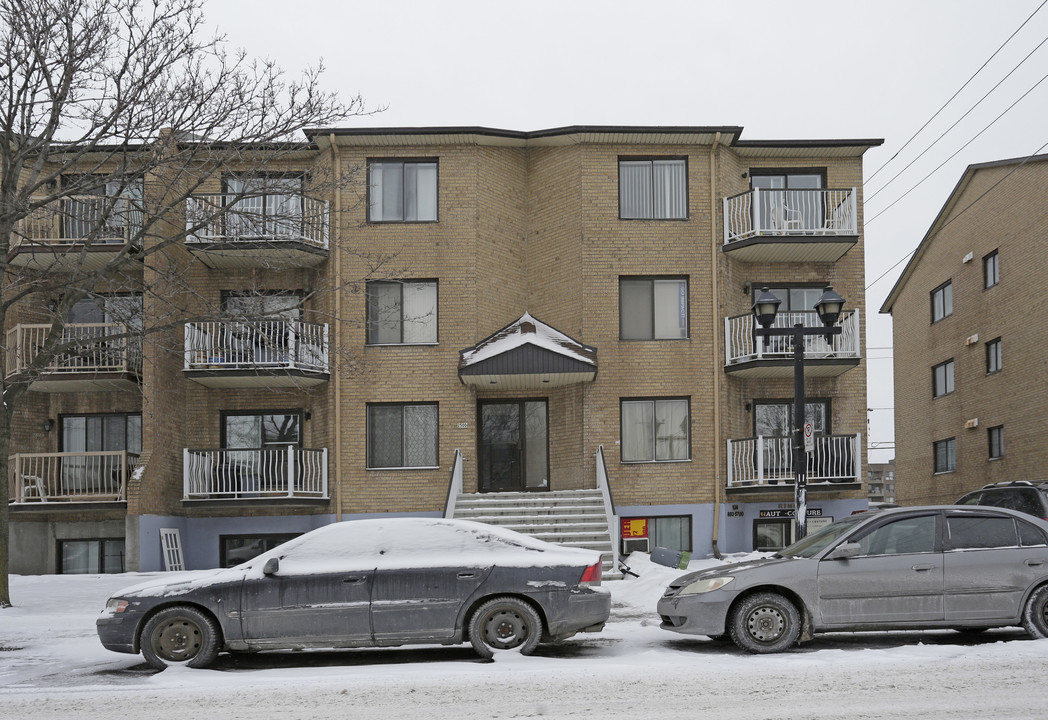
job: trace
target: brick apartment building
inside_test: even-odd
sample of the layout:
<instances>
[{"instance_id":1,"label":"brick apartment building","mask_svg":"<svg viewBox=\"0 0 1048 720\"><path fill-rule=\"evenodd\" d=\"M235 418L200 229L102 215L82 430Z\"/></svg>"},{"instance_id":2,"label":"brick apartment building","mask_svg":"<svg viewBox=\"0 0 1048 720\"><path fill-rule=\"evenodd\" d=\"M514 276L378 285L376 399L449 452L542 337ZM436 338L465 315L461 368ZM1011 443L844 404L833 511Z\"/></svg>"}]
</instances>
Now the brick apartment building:
<instances>
[{"instance_id":1,"label":"brick apartment building","mask_svg":"<svg viewBox=\"0 0 1048 720\"><path fill-rule=\"evenodd\" d=\"M151 328L138 350L109 343L107 359L59 361L35 375L13 432L10 478L12 573L154 570L165 567L162 539L177 530L186 568L230 565L291 536L331 522L386 515L471 516L492 519L511 500L519 526L537 525L558 506L574 507L597 497L609 552L661 546L702 554L780 547L792 538L793 481L788 422L792 400L792 350L781 341L755 342L750 306L763 286L782 298L777 325L818 324L812 305L829 285L846 299L842 335L806 340L807 411L818 437L809 461L808 528L866 507L863 427L866 416L861 156L879 140L743 141L740 127L570 127L533 132L469 128L341 128L309 132L309 147L263 175L223 175L185 202L185 238L117 287L104 287L67 322L71 333L121 321ZM11 263L55 268L79 248L68 218L29 229ZM41 298L33 298L8 320L8 374L25 372ZM186 320L172 319L160 264L175 268L192 292L180 306ZM233 193L251 215L193 223ZM204 305L222 308L228 317L202 319ZM593 531L567 528L564 542ZM139 308L140 320L128 321L126 307ZM146 178L146 195L164 180Z\"/></svg>"},{"instance_id":2,"label":"brick apartment building","mask_svg":"<svg viewBox=\"0 0 1048 720\"><path fill-rule=\"evenodd\" d=\"M985 484L1018 480L1045 480L1046 411L1048 392L1042 377L1048 350L1048 322L1031 299L1048 281L1043 220L1048 194L1048 154L968 166L880 310L893 316L895 409L897 499L901 504L948 503Z\"/></svg>"}]
</instances>

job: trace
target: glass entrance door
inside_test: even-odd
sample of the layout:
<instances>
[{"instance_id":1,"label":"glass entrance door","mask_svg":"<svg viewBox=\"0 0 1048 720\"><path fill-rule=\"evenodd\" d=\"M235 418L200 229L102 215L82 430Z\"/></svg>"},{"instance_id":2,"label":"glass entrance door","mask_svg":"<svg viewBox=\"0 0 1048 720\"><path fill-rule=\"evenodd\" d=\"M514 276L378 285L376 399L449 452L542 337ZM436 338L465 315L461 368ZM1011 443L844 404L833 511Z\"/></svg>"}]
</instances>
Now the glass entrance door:
<instances>
[{"instance_id":1,"label":"glass entrance door","mask_svg":"<svg viewBox=\"0 0 1048 720\"><path fill-rule=\"evenodd\" d=\"M500 402L484 402L479 405L480 426L479 451L479 488L481 492L541 491L549 489L548 472L548 441L547 404L544 399Z\"/></svg>"}]
</instances>

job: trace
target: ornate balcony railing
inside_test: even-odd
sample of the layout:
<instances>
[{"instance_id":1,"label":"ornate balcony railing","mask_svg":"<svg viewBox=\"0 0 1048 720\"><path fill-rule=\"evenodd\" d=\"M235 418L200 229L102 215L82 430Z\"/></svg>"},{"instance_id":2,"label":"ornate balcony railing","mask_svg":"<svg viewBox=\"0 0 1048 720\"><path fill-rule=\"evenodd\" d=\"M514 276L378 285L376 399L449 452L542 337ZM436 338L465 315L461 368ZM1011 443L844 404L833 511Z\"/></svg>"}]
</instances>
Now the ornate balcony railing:
<instances>
[{"instance_id":1,"label":"ornate balcony railing","mask_svg":"<svg viewBox=\"0 0 1048 720\"><path fill-rule=\"evenodd\" d=\"M737 488L785 484L792 485L794 480L792 437L779 437L760 436L727 441L727 488ZM818 436L814 438L814 452L807 454L807 482L812 483L852 483L861 482L862 475L861 434Z\"/></svg>"},{"instance_id":2,"label":"ornate balcony railing","mask_svg":"<svg viewBox=\"0 0 1048 720\"><path fill-rule=\"evenodd\" d=\"M305 449L292 446L255 449L184 449L183 458L184 499L206 499L307 498L328 498L327 449Z\"/></svg>"},{"instance_id":3,"label":"ornate balcony railing","mask_svg":"<svg viewBox=\"0 0 1048 720\"><path fill-rule=\"evenodd\" d=\"M58 354L43 371L49 373L77 373L122 372L140 374L142 369L142 355L140 338L129 335L130 327L117 323L84 323L67 325L62 330L61 344L73 343L71 348ZM26 369L44 346L51 329L50 324L20 324L8 331L6 339L6 376L16 374Z\"/></svg>"},{"instance_id":4,"label":"ornate balcony railing","mask_svg":"<svg viewBox=\"0 0 1048 720\"><path fill-rule=\"evenodd\" d=\"M19 504L61 502L111 502L124 500L128 480L138 464L140 455L124 451L98 452L20 453L9 456L9 497L11 503Z\"/></svg>"},{"instance_id":5,"label":"ornate balcony railing","mask_svg":"<svg viewBox=\"0 0 1048 720\"><path fill-rule=\"evenodd\" d=\"M755 188L749 191L723 199L724 245L757 236L854 236L858 233L856 189L825 189L787 190Z\"/></svg>"},{"instance_id":6,"label":"ornate balcony railing","mask_svg":"<svg viewBox=\"0 0 1048 720\"><path fill-rule=\"evenodd\" d=\"M136 238L143 225L143 212L141 200L127 196L77 195L61 199L38 208L16 223L15 232L16 244L31 243L50 245L69 245L87 242L102 244L124 244Z\"/></svg>"},{"instance_id":7,"label":"ornate balcony railing","mask_svg":"<svg viewBox=\"0 0 1048 720\"><path fill-rule=\"evenodd\" d=\"M187 323L185 327L184 370L212 369L253 369L296 370L328 372L328 325L289 320L239 321L212 321Z\"/></svg>"},{"instance_id":8,"label":"ornate balcony railing","mask_svg":"<svg viewBox=\"0 0 1048 720\"><path fill-rule=\"evenodd\" d=\"M298 242L328 249L328 202L301 195L263 194L258 195L200 194L187 198L186 211L187 244L214 243L275 243Z\"/></svg>"},{"instance_id":9,"label":"ornate balcony railing","mask_svg":"<svg viewBox=\"0 0 1048 720\"><path fill-rule=\"evenodd\" d=\"M764 339L754 337L755 320L752 314L725 318L725 334L726 366L761 360L793 360L792 338L787 336L768 337L766 347ZM842 327L842 334L828 337L819 335L805 337L805 359L861 359L859 309L843 312L837 324ZM773 327L788 328L800 323L807 327L821 327L822 323L815 311L777 313Z\"/></svg>"}]
</instances>

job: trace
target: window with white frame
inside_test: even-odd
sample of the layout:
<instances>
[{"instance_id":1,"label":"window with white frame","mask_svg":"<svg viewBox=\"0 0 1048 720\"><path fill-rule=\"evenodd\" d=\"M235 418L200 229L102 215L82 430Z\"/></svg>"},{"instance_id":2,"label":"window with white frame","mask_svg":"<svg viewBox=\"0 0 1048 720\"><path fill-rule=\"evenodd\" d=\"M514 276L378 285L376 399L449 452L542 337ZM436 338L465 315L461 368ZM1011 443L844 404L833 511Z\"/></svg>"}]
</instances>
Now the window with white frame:
<instances>
[{"instance_id":1,"label":"window with white frame","mask_svg":"<svg viewBox=\"0 0 1048 720\"><path fill-rule=\"evenodd\" d=\"M954 361L951 359L933 367L933 397L938 397L954 392Z\"/></svg>"},{"instance_id":2,"label":"window with white frame","mask_svg":"<svg viewBox=\"0 0 1048 720\"><path fill-rule=\"evenodd\" d=\"M396 403L384 403L367 405L367 468L391 468L436 467L438 463L438 407L436 403L418 404Z\"/></svg>"},{"instance_id":3,"label":"window with white frame","mask_svg":"<svg viewBox=\"0 0 1048 720\"><path fill-rule=\"evenodd\" d=\"M390 282L384 281L367 283L367 344L431 344L437 342L437 280Z\"/></svg>"},{"instance_id":4,"label":"window with white frame","mask_svg":"<svg viewBox=\"0 0 1048 720\"><path fill-rule=\"evenodd\" d=\"M627 340L685 339L688 335L688 280L682 277L620 277L619 285L620 315L620 339Z\"/></svg>"},{"instance_id":5,"label":"window with white frame","mask_svg":"<svg viewBox=\"0 0 1048 720\"><path fill-rule=\"evenodd\" d=\"M436 160L371 160L368 167L369 181L368 221L373 222L433 222L438 220L438 165Z\"/></svg>"},{"instance_id":6,"label":"window with white frame","mask_svg":"<svg viewBox=\"0 0 1048 720\"><path fill-rule=\"evenodd\" d=\"M684 158L619 158L619 218L624 219L686 219L688 215L687 188L687 164Z\"/></svg>"},{"instance_id":7,"label":"window with white frame","mask_svg":"<svg viewBox=\"0 0 1048 720\"><path fill-rule=\"evenodd\" d=\"M997 285L1000 281L1000 270L998 250L994 250L983 258L984 278L984 288L989 288Z\"/></svg>"},{"instance_id":8,"label":"window with white frame","mask_svg":"<svg viewBox=\"0 0 1048 720\"><path fill-rule=\"evenodd\" d=\"M1002 368L1002 343L1001 338L997 338L986 343L986 370L987 374L991 374L999 372Z\"/></svg>"},{"instance_id":9,"label":"window with white frame","mask_svg":"<svg viewBox=\"0 0 1048 720\"><path fill-rule=\"evenodd\" d=\"M934 473L952 472L956 470L956 442L955 437L933 442L934 466Z\"/></svg>"},{"instance_id":10,"label":"window with white frame","mask_svg":"<svg viewBox=\"0 0 1048 720\"><path fill-rule=\"evenodd\" d=\"M621 458L623 462L656 462L690 460L690 425L689 400L685 398L653 398L621 400Z\"/></svg>"},{"instance_id":11,"label":"window with white frame","mask_svg":"<svg viewBox=\"0 0 1048 720\"><path fill-rule=\"evenodd\" d=\"M1004 455L1004 433L1003 424L988 428L988 455L989 459L1001 459Z\"/></svg>"},{"instance_id":12,"label":"window with white frame","mask_svg":"<svg viewBox=\"0 0 1048 720\"><path fill-rule=\"evenodd\" d=\"M931 292L931 301L932 323L937 322L952 314L953 309L952 286L952 281L948 281Z\"/></svg>"}]
</instances>

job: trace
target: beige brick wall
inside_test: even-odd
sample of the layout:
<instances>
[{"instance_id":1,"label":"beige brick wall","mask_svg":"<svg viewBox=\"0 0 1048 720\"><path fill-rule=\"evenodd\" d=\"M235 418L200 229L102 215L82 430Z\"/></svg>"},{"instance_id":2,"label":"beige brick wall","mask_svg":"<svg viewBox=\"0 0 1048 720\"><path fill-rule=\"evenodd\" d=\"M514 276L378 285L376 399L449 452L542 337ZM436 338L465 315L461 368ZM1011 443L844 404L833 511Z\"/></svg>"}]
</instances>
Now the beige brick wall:
<instances>
[{"instance_id":1,"label":"beige brick wall","mask_svg":"<svg viewBox=\"0 0 1048 720\"><path fill-rule=\"evenodd\" d=\"M1038 307L1037 294L1048 282L1048 269L1043 256L1046 245L1041 221L1048 187L1048 162L1042 157L1019 168L1014 164L979 169L954 199L944 226L932 237L893 305L896 448L896 496L902 504L951 502L964 493L990 482L1047 479L1042 449L1048 439L1044 410L1048 395L1043 377L1048 367L1048 328ZM930 292L947 280L953 283L953 314L933 325L930 312ZM933 443L951 437L956 439L957 467L955 472L934 474ZM955 364L955 393L933 399L932 367L952 358ZM1000 256L1000 284L984 289L982 258L996 249ZM985 343L998 337L1002 338L1003 360L1000 373L986 374ZM999 460L988 460L987 428L1004 425L1005 456ZM967 421L978 419L978 427L965 428Z\"/></svg>"}]
</instances>

